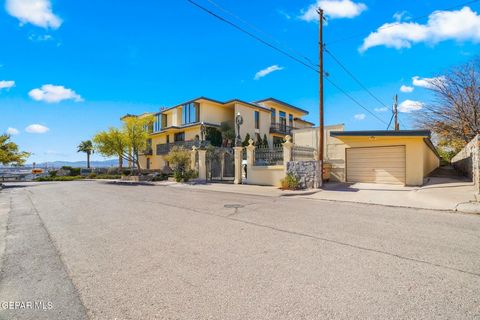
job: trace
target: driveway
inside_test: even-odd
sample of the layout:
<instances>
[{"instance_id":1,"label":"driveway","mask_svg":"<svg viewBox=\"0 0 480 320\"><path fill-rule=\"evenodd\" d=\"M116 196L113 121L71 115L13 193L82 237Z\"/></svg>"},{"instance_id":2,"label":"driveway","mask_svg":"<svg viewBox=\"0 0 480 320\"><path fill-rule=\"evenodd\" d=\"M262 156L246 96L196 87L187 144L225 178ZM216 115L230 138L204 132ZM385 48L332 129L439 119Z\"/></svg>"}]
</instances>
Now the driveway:
<instances>
[{"instance_id":1,"label":"driveway","mask_svg":"<svg viewBox=\"0 0 480 320\"><path fill-rule=\"evenodd\" d=\"M0 306L5 301L42 301L46 310L1 308L0 319L319 319L386 318L409 319L480 319L480 216L285 197L266 197L157 186L124 186L98 182L79 181L67 183L38 183L6 188L0 192L0 251L4 247L0 285Z\"/></svg>"}]
</instances>

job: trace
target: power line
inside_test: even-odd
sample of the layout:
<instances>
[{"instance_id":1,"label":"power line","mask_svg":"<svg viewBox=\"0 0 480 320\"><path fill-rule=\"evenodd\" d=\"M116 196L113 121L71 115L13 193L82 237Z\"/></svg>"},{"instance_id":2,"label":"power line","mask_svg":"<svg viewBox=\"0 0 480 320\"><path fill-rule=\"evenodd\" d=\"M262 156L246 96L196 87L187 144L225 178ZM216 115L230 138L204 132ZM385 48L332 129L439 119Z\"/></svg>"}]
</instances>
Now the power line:
<instances>
[{"instance_id":1,"label":"power line","mask_svg":"<svg viewBox=\"0 0 480 320\"><path fill-rule=\"evenodd\" d=\"M218 19L223 22L246 34L261 43L279 52L293 60L303 65L316 73L321 73L318 69L296 57L290 53L278 47L263 39L249 31L219 15L192 0L186 0L190 3L196 7ZM346 96L356 104L369 113L378 120L387 125L387 122L382 119L375 114L363 105L338 85L328 78L328 76L326 73L326 79L329 83ZM306 58L310 61L312 60Z\"/></svg>"},{"instance_id":2,"label":"power line","mask_svg":"<svg viewBox=\"0 0 480 320\"><path fill-rule=\"evenodd\" d=\"M387 124L387 122L382 119L370 110L362 105L362 104L348 93L343 89L336 84L331 80L328 78L328 74L326 74L325 80L326 80L333 86L338 90L348 97L351 100L374 117L381 122L385 124Z\"/></svg>"},{"instance_id":3,"label":"power line","mask_svg":"<svg viewBox=\"0 0 480 320\"><path fill-rule=\"evenodd\" d=\"M344 64L340 62L338 58L337 58L326 48L325 47L325 52L330 55L335 62L356 82L372 97L383 106L388 108L385 103L384 103L369 90L352 72L348 70L348 69Z\"/></svg>"},{"instance_id":4,"label":"power line","mask_svg":"<svg viewBox=\"0 0 480 320\"><path fill-rule=\"evenodd\" d=\"M361 34L357 34L341 39L333 41L328 43L329 45L333 45L342 42L365 36L365 32ZM460 7L478 2L479 0L473 0L467 2L450 7L442 9L441 11L446 11L454 9ZM376 31L392 28L402 24L403 23L405 23L401 21L397 21L397 22L379 27ZM409 19L409 22L414 21L415 21L428 17L433 14L437 14L440 10L438 10L432 13L419 16Z\"/></svg>"},{"instance_id":5,"label":"power line","mask_svg":"<svg viewBox=\"0 0 480 320\"><path fill-rule=\"evenodd\" d=\"M310 63L312 66L319 67L318 63L313 62L312 60L304 55L298 51L277 40L272 36L258 27L251 23L243 19L234 13L226 9L214 1L212 0L206 0L210 3L222 11L233 17L247 26L253 29L274 41L275 42L279 45L284 47L297 55L301 57L306 61Z\"/></svg>"},{"instance_id":6,"label":"power line","mask_svg":"<svg viewBox=\"0 0 480 320\"><path fill-rule=\"evenodd\" d=\"M195 2L191 0L186 0L193 5L213 16L218 19L228 24L238 30L248 35L263 44L277 51L294 60L312 70L316 72L320 72L317 69L308 64L301 60L284 50L262 39L254 34L232 22L226 19L206 8Z\"/></svg>"}]
</instances>

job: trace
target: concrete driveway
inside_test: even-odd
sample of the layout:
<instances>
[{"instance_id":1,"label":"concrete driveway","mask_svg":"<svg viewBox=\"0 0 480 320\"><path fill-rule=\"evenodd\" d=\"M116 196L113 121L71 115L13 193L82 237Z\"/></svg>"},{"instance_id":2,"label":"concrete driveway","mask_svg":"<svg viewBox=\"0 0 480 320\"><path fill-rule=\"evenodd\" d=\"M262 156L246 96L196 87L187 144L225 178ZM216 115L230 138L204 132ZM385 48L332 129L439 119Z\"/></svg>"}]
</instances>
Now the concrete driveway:
<instances>
[{"instance_id":1,"label":"concrete driveway","mask_svg":"<svg viewBox=\"0 0 480 320\"><path fill-rule=\"evenodd\" d=\"M265 197L156 186L126 186L84 181L65 183L40 183L8 188L0 192L0 251L4 247L0 285L0 301L41 301L47 304L46 310L2 308L0 319L325 319L375 318L380 319L480 319L480 216L282 197Z\"/></svg>"}]
</instances>

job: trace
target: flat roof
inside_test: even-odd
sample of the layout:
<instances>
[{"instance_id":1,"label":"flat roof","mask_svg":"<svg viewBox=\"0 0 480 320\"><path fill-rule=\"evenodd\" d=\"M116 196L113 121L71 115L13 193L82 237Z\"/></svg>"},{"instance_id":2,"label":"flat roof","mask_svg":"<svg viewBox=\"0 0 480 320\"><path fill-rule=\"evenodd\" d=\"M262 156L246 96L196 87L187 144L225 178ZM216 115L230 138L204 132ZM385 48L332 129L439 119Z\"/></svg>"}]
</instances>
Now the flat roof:
<instances>
[{"instance_id":1,"label":"flat roof","mask_svg":"<svg viewBox=\"0 0 480 320\"><path fill-rule=\"evenodd\" d=\"M370 130L366 131L334 131L330 132L330 137L338 137L347 136L360 137L367 136L365 137L376 136L380 136L403 137L431 137L431 131L427 130L401 130L397 131L379 130Z\"/></svg>"},{"instance_id":2,"label":"flat roof","mask_svg":"<svg viewBox=\"0 0 480 320\"><path fill-rule=\"evenodd\" d=\"M285 106L299 111L307 115L309 114L309 111L308 111L292 105L283 101L270 97L271 98L261 99L263 100L254 101L255 104L269 101L284 105Z\"/></svg>"}]
</instances>

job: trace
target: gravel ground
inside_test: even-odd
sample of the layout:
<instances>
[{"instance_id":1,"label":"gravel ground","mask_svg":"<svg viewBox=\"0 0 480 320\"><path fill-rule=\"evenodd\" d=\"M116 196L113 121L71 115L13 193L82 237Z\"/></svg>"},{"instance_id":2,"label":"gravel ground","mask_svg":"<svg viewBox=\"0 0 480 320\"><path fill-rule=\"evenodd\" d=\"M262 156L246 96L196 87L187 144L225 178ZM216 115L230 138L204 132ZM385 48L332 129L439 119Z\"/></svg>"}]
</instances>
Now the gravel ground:
<instances>
[{"instance_id":1,"label":"gravel ground","mask_svg":"<svg viewBox=\"0 0 480 320\"><path fill-rule=\"evenodd\" d=\"M66 183L43 183L19 185L0 191L0 229L3 214L9 218L0 232L0 249L5 246L0 283L0 301L50 301L54 307L48 310L0 310L0 319L321 319L384 318L397 319L480 319L480 216L293 198L264 197L156 186L125 186L98 182L82 181Z\"/></svg>"}]
</instances>

